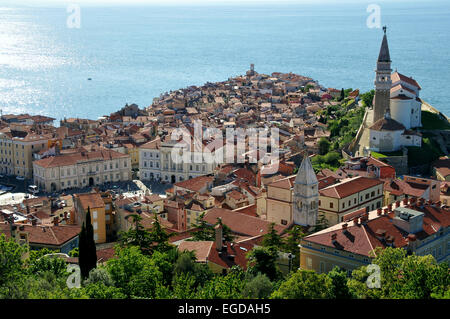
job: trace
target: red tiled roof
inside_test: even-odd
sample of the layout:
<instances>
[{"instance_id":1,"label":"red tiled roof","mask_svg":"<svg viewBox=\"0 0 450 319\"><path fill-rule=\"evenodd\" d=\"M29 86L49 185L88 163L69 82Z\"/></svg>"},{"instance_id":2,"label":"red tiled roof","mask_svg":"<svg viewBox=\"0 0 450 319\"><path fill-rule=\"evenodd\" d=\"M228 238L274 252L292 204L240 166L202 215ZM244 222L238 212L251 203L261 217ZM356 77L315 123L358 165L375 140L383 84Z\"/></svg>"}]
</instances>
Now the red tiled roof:
<instances>
[{"instance_id":1,"label":"red tiled roof","mask_svg":"<svg viewBox=\"0 0 450 319\"><path fill-rule=\"evenodd\" d=\"M213 224L217 223L217 219L220 218L222 219L222 223L228 226L235 233L243 235L254 236L261 236L266 234L271 223L262 219L233 211L226 209L216 207L211 209L205 214L204 219L208 224ZM287 227L286 226L276 225L275 229L279 234L283 232Z\"/></svg>"},{"instance_id":2,"label":"red tiled roof","mask_svg":"<svg viewBox=\"0 0 450 319\"><path fill-rule=\"evenodd\" d=\"M397 81L402 81L407 83L418 88L419 89L421 89L420 85L417 82L417 81L412 78L408 77L397 72L394 72L391 76L392 83L399 82Z\"/></svg>"},{"instance_id":3,"label":"red tiled roof","mask_svg":"<svg viewBox=\"0 0 450 319\"><path fill-rule=\"evenodd\" d=\"M194 251L196 256L197 261L201 262L205 262L207 261L210 254L211 249L214 243L213 241L184 241L178 246L178 250L181 252L186 250L187 251Z\"/></svg>"},{"instance_id":4,"label":"red tiled roof","mask_svg":"<svg viewBox=\"0 0 450 319\"><path fill-rule=\"evenodd\" d=\"M214 181L214 177L210 176L200 176L194 178L179 182L174 184L174 186L196 192L198 192L207 185L213 182Z\"/></svg>"},{"instance_id":5,"label":"red tiled roof","mask_svg":"<svg viewBox=\"0 0 450 319\"><path fill-rule=\"evenodd\" d=\"M101 208L105 206L105 204L100 194L98 193L89 193L85 194L78 194L74 195L76 199L77 198L78 198L83 208L86 209L90 206L90 209L97 208Z\"/></svg>"},{"instance_id":6,"label":"red tiled roof","mask_svg":"<svg viewBox=\"0 0 450 319\"><path fill-rule=\"evenodd\" d=\"M65 225L55 226L41 226L23 225L24 229L24 232L28 233L28 239L31 244L35 244L50 245L59 246L76 237L80 233L81 229L79 226L69 226ZM10 225L4 224L0 224L0 233L4 233L8 239L10 236Z\"/></svg>"},{"instance_id":7,"label":"red tiled roof","mask_svg":"<svg viewBox=\"0 0 450 319\"><path fill-rule=\"evenodd\" d=\"M320 195L328 197L337 198L344 198L369 188L373 187L377 185L383 184L383 181L376 179L359 176L349 180L341 182L341 183L327 187L323 189L319 190Z\"/></svg>"},{"instance_id":8,"label":"red tiled roof","mask_svg":"<svg viewBox=\"0 0 450 319\"><path fill-rule=\"evenodd\" d=\"M102 149L85 153L76 153L54 156L35 161L33 163L44 168L66 166L75 165L79 162L84 161L107 160L121 158L125 158L130 156L112 150Z\"/></svg>"},{"instance_id":9,"label":"red tiled roof","mask_svg":"<svg viewBox=\"0 0 450 319\"><path fill-rule=\"evenodd\" d=\"M448 158L441 158L434 162L433 161L432 167L433 167L444 177L450 175L450 159Z\"/></svg>"}]
</instances>

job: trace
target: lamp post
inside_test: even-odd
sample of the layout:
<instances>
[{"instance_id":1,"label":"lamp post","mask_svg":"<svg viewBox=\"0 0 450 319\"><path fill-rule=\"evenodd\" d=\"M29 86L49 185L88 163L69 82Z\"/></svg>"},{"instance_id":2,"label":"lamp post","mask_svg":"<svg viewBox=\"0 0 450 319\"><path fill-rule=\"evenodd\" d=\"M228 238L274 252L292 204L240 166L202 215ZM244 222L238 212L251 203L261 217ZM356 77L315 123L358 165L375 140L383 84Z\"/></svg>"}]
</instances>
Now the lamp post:
<instances>
[{"instance_id":1,"label":"lamp post","mask_svg":"<svg viewBox=\"0 0 450 319\"><path fill-rule=\"evenodd\" d=\"M288 256L288 265L289 273L291 272L292 264L292 260L295 256L293 254L289 253Z\"/></svg>"}]
</instances>

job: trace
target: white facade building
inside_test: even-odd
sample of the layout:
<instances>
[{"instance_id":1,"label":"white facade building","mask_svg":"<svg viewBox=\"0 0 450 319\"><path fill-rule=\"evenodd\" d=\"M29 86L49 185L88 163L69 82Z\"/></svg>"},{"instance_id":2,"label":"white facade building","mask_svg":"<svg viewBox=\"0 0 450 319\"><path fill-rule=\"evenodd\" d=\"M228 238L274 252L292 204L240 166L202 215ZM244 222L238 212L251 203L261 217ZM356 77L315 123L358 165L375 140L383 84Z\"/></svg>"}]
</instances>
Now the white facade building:
<instances>
[{"instance_id":1,"label":"white facade building","mask_svg":"<svg viewBox=\"0 0 450 319\"><path fill-rule=\"evenodd\" d=\"M158 138L141 146L139 152L140 159L139 162L140 180L155 180L173 184L177 182L205 175L212 174L217 165L223 163L223 160L215 160L210 163L205 160L202 152L191 151L187 144L183 144L177 141L171 141L163 142ZM173 160L172 155L173 151L187 159L191 160L179 163ZM223 152L221 148L215 151L216 152ZM203 151L207 147L203 146ZM214 153L212 158L216 158Z\"/></svg>"}]
</instances>

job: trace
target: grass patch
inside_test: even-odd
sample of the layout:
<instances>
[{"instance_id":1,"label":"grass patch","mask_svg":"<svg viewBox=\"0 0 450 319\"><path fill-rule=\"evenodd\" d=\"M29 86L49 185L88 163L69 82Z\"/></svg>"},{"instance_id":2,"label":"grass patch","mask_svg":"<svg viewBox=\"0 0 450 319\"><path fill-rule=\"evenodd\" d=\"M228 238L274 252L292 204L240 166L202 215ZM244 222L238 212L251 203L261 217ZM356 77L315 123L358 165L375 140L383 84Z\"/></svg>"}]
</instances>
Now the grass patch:
<instances>
[{"instance_id":1,"label":"grass patch","mask_svg":"<svg viewBox=\"0 0 450 319\"><path fill-rule=\"evenodd\" d=\"M408 166L412 167L422 165L429 164L434 161L438 159L439 157L445 155L441 151L437 142L432 139L427 137L428 138L423 138L422 143L422 147L408 147Z\"/></svg>"},{"instance_id":2,"label":"grass patch","mask_svg":"<svg viewBox=\"0 0 450 319\"><path fill-rule=\"evenodd\" d=\"M422 129L431 130L445 130L450 129L450 123L446 120L440 117L438 114L432 113L428 111L423 111L421 112L422 116Z\"/></svg>"},{"instance_id":3,"label":"grass patch","mask_svg":"<svg viewBox=\"0 0 450 319\"><path fill-rule=\"evenodd\" d=\"M403 156L403 152L402 151L388 152L384 152L382 153L371 151L371 156L377 159L389 157L396 156Z\"/></svg>"}]
</instances>

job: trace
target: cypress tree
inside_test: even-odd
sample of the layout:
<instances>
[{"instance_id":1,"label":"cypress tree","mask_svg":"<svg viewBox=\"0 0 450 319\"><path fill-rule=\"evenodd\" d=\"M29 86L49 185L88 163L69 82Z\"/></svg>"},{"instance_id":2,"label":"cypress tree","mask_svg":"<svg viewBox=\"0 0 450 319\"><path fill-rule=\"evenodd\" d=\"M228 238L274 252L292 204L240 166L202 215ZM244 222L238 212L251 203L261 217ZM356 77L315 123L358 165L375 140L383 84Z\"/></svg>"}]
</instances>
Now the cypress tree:
<instances>
[{"instance_id":1,"label":"cypress tree","mask_svg":"<svg viewBox=\"0 0 450 319\"><path fill-rule=\"evenodd\" d=\"M80 234L79 235L79 245L78 243L79 249L79 257L78 257L81 274L83 278L86 278L89 272L88 268L86 264L86 232L85 223L83 222Z\"/></svg>"},{"instance_id":2,"label":"cypress tree","mask_svg":"<svg viewBox=\"0 0 450 319\"><path fill-rule=\"evenodd\" d=\"M86 225L83 221L82 229L79 238L79 264L81 273L83 278L87 278L89 276L89 272L94 268L96 268L97 259L96 252L96 248L94 238L94 234L93 227L91 221L90 209L88 206L88 210L86 214Z\"/></svg>"},{"instance_id":3,"label":"cypress tree","mask_svg":"<svg viewBox=\"0 0 450 319\"><path fill-rule=\"evenodd\" d=\"M94 230L92 225L91 220L90 208L88 206L88 210L86 214L86 242L87 250L86 248L87 254L87 263L89 271L95 268L97 263L96 246L94 239Z\"/></svg>"}]
</instances>

